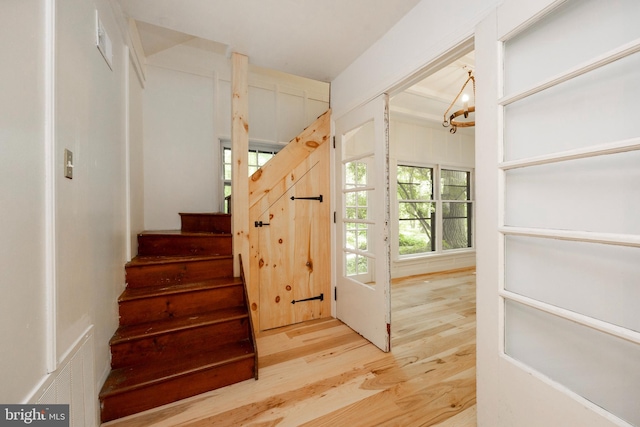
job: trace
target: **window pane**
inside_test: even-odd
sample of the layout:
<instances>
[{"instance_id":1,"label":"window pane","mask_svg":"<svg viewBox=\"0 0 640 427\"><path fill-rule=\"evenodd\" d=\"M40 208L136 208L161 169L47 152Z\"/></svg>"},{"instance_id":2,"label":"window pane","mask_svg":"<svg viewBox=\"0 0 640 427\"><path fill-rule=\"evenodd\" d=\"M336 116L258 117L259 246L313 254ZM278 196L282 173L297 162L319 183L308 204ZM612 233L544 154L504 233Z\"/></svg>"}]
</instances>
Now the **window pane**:
<instances>
[{"instance_id":1,"label":"window pane","mask_svg":"<svg viewBox=\"0 0 640 427\"><path fill-rule=\"evenodd\" d=\"M408 255L424 253L435 251L435 216L436 208L435 203L429 201L434 199L433 188L433 168L399 165L397 169L397 185L399 232L398 240L399 244L398 251L399 255Z\"/></svg>"},{"instance_id":2,"label":"window pane","mask_svg":"<svg viewBox=\"0 0 640 427\"><path fill-rule=\"evenodd\" d=\"M516 236L505 236L505 288L513 292L620 326L640 332L640 318L637 314L638 310L637 303L640 299L640 288L637 281L640 276L640 248L553 239Z\"/></svg>"},{"instance_id":3,"label":"window pane","mask_svg":"<svg viewBox=\"0 0 640 427\"><path fill-rule=\"evenodd\" d=\"M346 253L345 256L345 269L346 267L345 275L349 276L357 274L357 255L352 253Z\"/></svg>"},{"instance_id":4,"label":"window pane","mask_svg":"<svg viewBox=\"0 0 640 427\"><path fill-rule=\"evenodd\" d=\"M367 203L368 199L368 195L366 191L362 191L360 192L353 192L345 194L345 214L344 218L351 219L359 219L364 220L369 217L368 213L368 208Z\"/></svg>"},{"instance_id":5,"label":"window pane","mask_svg":"<svg viewBox=\"0 0 640 427\"><path fill-rule=\"evenodd\" d=\"M364 162L354 161L356 162L347 162L345 165L345 188L350 188L366 186L367 184L367 164Z\"/></svg>"},{"instance_id":6,"label":"window pane","mask_svg":"<svg viewBox=\"0 0 640 427\"><path fill-rule=\"evenodd\" d=\"M345 260L346 276L352 276L361 275L364 283L371 284L371 276L367 273L369 273L369 266L370 260L366 257L357 254L351 253L345 253Z\"/></svg>"},{"instance_id":7,"label":"window pane","mask_svg":"<svg viewBox=\"0 0 640 427\"><path fill-rule=\"evenodd\" d=\"M640 394L640 347L636 344L515 302L507 300L505 304L505 353L519 361L528 365L553 380L636 426L640 425L640 413L638 409L637 398Z\"/></svg>"},{"instance_id":8,"label":"window pane","mask_svg":"<svg viewBox=\"0 0 640 427\"><path fill-rule=\"evenodd\" d=\"M469 182L470 172L466 171L447 170L443 169L441 172L441 200L470 200Z\"/></svg>"},{"instance_id":9,"label":"window pane","mask_svg":"<svg viewBox=\"0 0 640 427\"><path fill-rule=\"evenodd\" d=\"M443 250L464 248L471 247L471 203L449 202L443 202L442 206L443 212L443 238L442 240Z\"/></svg>"},{"instance_id":10,"label":"window pane","mask_svg":"<svg viewBox=\"0 0 640 427\"><path fill-rule=\"evenodd\" d=\"M637 212L640 208L640 199L638 195L638 183L640 179L640 150L627 152L508 170L505 175L505 225L533 228L543 228L626 234L640 234L640 223Z\"/></svg>"},{"instance_id":11,"label":"window pane","mask_svg":"<svg viewBox=\"0 0 640 427\"><path fill-rule=\"evenodd\" d=\"M416 221L401 221L399 228L399 255L407 255L431 252L435 250L432 238L434 234L433 229L435 222L430 219L428 220Z\"/></svg>"},{"instance_id":12,"label":"window pane","mask_svg":"<svg viewBox=\"0 0 640 427\"><path fill-rule=\"evenodd\" d=\"M258 166L262 166L268 162L274 155L273 153L265 152L258 152Z\"/></svg>"},{"instance_id":13,"label":"window pane","mask_svg":"<svg viewBox=\"0 0 640 427\"><path fill-rule=\"evenodd\" d=\"M398 165L397 177L398 187L397 191L398 195L398 199L407 200L433 200L433 168L405 166Z\"/></svg>"},{"instance_id":14,"label":"window pane","mask_svg":"<svg viewBox=\"0 0 640 427\"><path fill-rule=\"evenodd\" d=\"M352 223L345 223L345 244L347 249L351 249L364 251L368 251L368 224Z\"/></svg>"},{"instance_id":15,"label":"window pane","mask_svg":"<svg viewBox=\"0 0 640 427\"><path fill-rule=\"evenodd\" d=\"M258 164L257 152L255 151L249 151L248 156L248 165L253 165L257 166Z\"/></svg>"},{"instance_id":16,"label":"window pane","mask_svg":"<svg viewBox=\"0 0 640 427\"><path fill-rule=\"evenodd\" d=\"M375 139L374 132L374 121L369 121L361 126L343 135L342 141L343 159L359 157L374 152L374 143Z\"/></svg>"},{"instance_id":17,"label":"window pane","mask_svg":"<svg viewBox=\"0 0 640 427\"><path fill-rule=\"evenodd\" d=\"M430 219L435 212L435 204L431 202L404 202L400 201L399 204L399 218L401 221L406 220L413 220Z\"/></svg>"}]
</instances>

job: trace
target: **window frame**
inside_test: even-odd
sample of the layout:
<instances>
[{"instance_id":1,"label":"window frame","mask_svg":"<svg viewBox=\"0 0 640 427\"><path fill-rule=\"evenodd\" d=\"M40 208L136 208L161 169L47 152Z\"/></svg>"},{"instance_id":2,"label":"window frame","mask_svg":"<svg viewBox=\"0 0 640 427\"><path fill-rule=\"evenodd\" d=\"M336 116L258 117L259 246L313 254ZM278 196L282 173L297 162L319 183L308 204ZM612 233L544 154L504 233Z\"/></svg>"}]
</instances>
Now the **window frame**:
<instances>
[{"instance_id":1,"label":"window frame","mask_svg":"<svg viewBox=\"0 0 640 427\"><path fill-rule=\"evenodd\" d=\"M227 203L225 203L227 197L225 194L225 188L231 186L231 178L227 179L225 175L225 167L228 163L225 162L225 150L232 151L232 145L230 139L220 139L220 189L219 187L221 197L220 204L221 208L221 212L227 212ZM283 149L286 145L275 143L259 142L249 140L249 153L254 152L271 153L273 158L279 151ZM248 163L250 177L255 171L250 170L253 166L258 169L263 165L257 164L252 164L250 159Z\"/></svg>"},{"instance_id":2,"label":"window frame","mask_svg":"<svg viewBox=\"0 0 640 427\"><path fill-rule=\"evenodd\" d=\"M465 253L475 251L475 179L474 168L442 163L425 163L397 160L394 165L395 177L391 182L390 195L392 206L392 222L396 231L393 235L392 243L394 247L392 252L394 261L403 261ZM436 250L414 254L400 254L399 235L399 203L397 183L398 166L422 168L429 168L433 170L432 183L433 197L432 201L435 205L435 235L433 239ZM468 212L470 227L468 233L470 246L462 248L443 249L443 203L466 203L470 205ZM442 170L466 172L469 178L468 189L468 200L443 200L441 186Z\"/></svg>"}]
</instances>

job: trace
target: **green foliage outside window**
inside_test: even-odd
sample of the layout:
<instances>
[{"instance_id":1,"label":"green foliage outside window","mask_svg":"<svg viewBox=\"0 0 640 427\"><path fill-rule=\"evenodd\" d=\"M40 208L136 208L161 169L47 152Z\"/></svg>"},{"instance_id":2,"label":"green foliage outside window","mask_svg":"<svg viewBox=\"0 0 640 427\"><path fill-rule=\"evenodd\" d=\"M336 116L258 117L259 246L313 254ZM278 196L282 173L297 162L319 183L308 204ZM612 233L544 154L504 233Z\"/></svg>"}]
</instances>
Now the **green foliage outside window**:
<instances>
[{"instance_id":1,"label":"green foliage outside window","mask_svg":"<svg viewBox=\"0 0 640 427\"><path fill-rule=\"evenodd\" d=\"M427 253L435 250L434 233L434 225L435 205L433 201L433 168L402 166L397 167L397 190L399 221L399 251L400 255Z\"/></svg>"},{"instance_id":2,"label":"green foliage outside window","mask_svg":"<svg viewBox=\"0 0 640 427\"><path fill-rule=\"evenodd\" d=\"M467 248L472 246L471 230L472 210L470 183L471 173L467 171L440 169L438 173L441 181L438 189L434 185L436 171L432 168L400 165L397 168L397 189L399 230L398 241L398 255L411 255L428 253L438 251L436 231L438 227L437 221L441 221L442 236L440 238L441 250Z\"/></svg>"}]
</instances>

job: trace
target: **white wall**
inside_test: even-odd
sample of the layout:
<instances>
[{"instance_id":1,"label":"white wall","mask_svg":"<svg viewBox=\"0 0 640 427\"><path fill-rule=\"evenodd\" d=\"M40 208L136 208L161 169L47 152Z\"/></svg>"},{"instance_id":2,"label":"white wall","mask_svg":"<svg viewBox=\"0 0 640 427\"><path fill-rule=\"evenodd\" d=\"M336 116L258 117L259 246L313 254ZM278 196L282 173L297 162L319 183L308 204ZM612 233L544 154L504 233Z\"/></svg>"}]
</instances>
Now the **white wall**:
<instances>
[{"instance_id":1,"label":"white wall","mask_svg":"<svg viewBox=\"0 0 640 427\"><path fill-rule=\"evenodd\" d=\"M423 0L398 23L331 82L331 97L333 116L337 119L350 110L397 85L443 55L457 45L473 36L475 25L502 0L461 0L454 2L444 2L436 0Z\"/></svg>"},{"instance_id":2,"label":"white wall","mask_svg":"<svg viewBox=\"0 0 640 427\"><path fill-rule=\"evenodd\" d=\"M64 148L73 150L75 167L73 180L63 178L63 161L56 162L56 274L57 300L57 355L60 360L90 324L95 324L96 364L99 379L109 367L109 340L117 326L117 297L124 287L124 263L126 259L125 163L123 46L113 14L107 1L70 0L56 3L56 114L55 153L61 160ZM113 44L113 71L109 68L95 45L95 14L96 6Z\"/></svg>"},{"instance_id":3,"label":"white wall","mask_svg":"<svg viewBox=\"0 0 640 427\"><path fill-rule=\"evenodd\" d=\"M0 353L3 385L0 389L0 402L19 403L41 400L44 386L53 382L81 342L86 342L89 330L96 342L82 355L94 360L87 360L90 396L89 420L97 421L93 403L109 366L108 342L118 323L116 300L124 285L124 266L127 241L125 230L125 188L123 43L108 0L11 1L0 4L0 45L4 59L0 74L3 95L0 99L0 135L2 150L0 174L1 243L0 256L3 271L1 311L4 317L0 331L4 350ZM100 11L101 18L113 43L113 71L108 67L95 45L95 9ZM63 153L65 148L74 152L74 180L63 177ZM55 7L55 37L47 33L47 6ZM55 75L46 71L47 43L54 47ZM45 121L47 104L52 106L52 128ZM84 389L60 394L71 399ZM52 88L53 99L45 97L47 86ZM59 392L72 385L63 383L57 386ZM52 159L44 157L49 147ZM50 233L46 227L48 220L51 225ZM50 358L51 372L46 367Z\"/></svg>"},{"instance_id":4,"label":"white wall","mask_svg":"<svg viewBox=\"0 0 640 427\"><path fill-rule=\"evenodd\" d=\"M7 0L0 3L0 48L3 58L0 74L0 205L0 269L2 273L0 285L3 296L0 300L2 319L0 323L0 336L3 343L0 353L0 369L3 384L0 388L0 402L21 402L26 398L33 387L46 373L45 274L44 268L45 260L44 238L45 227L44 204L45 183L44 166L44 33L44 1Z\"/></svg>"},{"instance_id":5,"label":"white wall","mask_svg":"<svg viewBox=\"0 0 640 427\"><path fill-rule=\"evenodd\" d=\"M460 128L455 134L451 134L442 124L426 120L421 120L401 115L394 115L392 106L389 134L390 144L390 169L392 178L397 164L407 164L419 166L433 166L437 164L443 166L473 169L475 165L475 141L473 128ZM392 277L400 277L475 266L475 250L466 250L435 254L420 257L404 258L399 258L397 254L397 202L392 207L392 224L391 273ZM391 200L396 202L395 183L391 182Z\"/></svg>"},{"instance_id":6,"label":"white wall","mask_svg":"<svg viewBox=\"0 0 640 427\"><path fill-rule=\"evenodd\" d=\"M213 90L213 80L209 78L158 67L148 66L144 102L145 119L144 124L144 167L145 229L180 229L179 212L215 212L218 198L217 175L213 167L219 157L219 151L214 143Z\"/></svg>"},{"instance_id":7,"label":"white wall","mask_svg":"<svg viewBox=\"0 0 640 427\"><path fill-rule=\"evenodd\" d=\"M222 210L220 155L220 140L230 139L231 110L230 61L204 40L194 39L147 57L144 97L144 167L145 229L178 229L180 225L179 212L213 212ZM252 142L285 144L328 109L329 90L328 84L255 67L250 67L249 96L249 135Z\"/></svg>"},{"instance_id":8,"label":"white wall","mask_svg":"<svg viewBox=\"0 0 640 427\"><path fill-rule=\"evenodd\" d=\"M143 88L139 76L135 71L131 60L130 59L129 76L129 138L130 190L130 234L131 256L137 254L137 234L144 230L144 173L143 128L144 119L143 102Z\"/></svg>"}]
</instances>

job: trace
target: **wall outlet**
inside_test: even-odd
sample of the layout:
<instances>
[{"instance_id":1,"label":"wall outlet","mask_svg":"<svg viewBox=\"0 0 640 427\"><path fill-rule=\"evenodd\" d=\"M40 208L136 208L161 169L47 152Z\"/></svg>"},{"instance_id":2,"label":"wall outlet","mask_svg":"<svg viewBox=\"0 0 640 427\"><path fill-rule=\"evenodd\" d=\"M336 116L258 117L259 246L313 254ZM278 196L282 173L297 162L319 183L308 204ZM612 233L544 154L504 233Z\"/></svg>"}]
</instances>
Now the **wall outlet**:
<instances>
[{"instance_id":1,"label":"wall outlet","mask_svg":"<svg viewBox=\"0 0 640 427\"><path fill-rule=\"evenodd\" d=\"M64 176L69 179L73 179L73 154L70 150L66 149L64 151Z\"/></svg>"}]
</instances>

